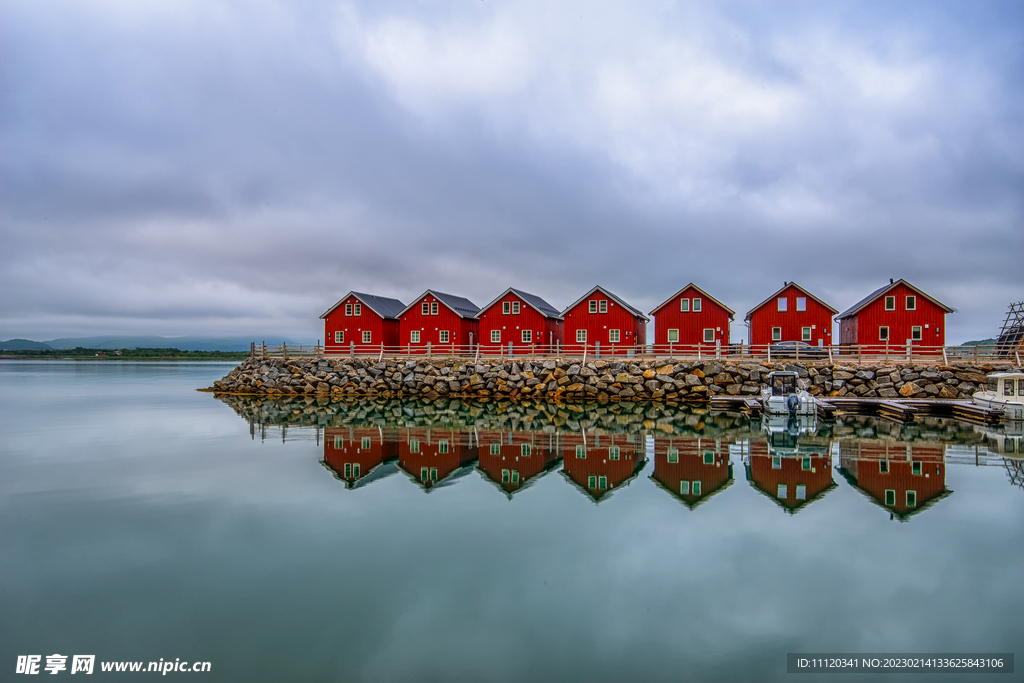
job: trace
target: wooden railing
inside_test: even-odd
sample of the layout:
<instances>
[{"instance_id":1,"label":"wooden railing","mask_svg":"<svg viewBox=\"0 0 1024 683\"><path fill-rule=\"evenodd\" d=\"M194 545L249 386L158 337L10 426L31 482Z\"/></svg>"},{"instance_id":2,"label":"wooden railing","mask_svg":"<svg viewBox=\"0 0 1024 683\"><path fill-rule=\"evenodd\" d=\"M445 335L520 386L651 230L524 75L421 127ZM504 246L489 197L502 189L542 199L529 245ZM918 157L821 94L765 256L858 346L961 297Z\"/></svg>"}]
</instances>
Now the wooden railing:
<instances>
[{"instance_id":1,"label":"wooden railing","mask_svg":"<svg viewBox=\"0 0 1024 683\"><path fill-rule=\"evenodd\" d=\"M630 346L615 344L496 345L476 344L470 346L451 344L430 344L395 346L351 344L345 347L326 348L322 345L268 345L251 343L251 356L262 358L340 358L344 357L425 359L442 358L457 358L474 360L576 358L583 360L604 359L637 359L718 360L768 362L802 361L841 364L909 363L931 365L963 363L1021 366L1022 351L992 346L926 346L915 344L892 345L882 344L793 347L783 344L749 346L744 344L723 345L719 343L694 345L676 344Z\"/></svg>"}]
</instances>

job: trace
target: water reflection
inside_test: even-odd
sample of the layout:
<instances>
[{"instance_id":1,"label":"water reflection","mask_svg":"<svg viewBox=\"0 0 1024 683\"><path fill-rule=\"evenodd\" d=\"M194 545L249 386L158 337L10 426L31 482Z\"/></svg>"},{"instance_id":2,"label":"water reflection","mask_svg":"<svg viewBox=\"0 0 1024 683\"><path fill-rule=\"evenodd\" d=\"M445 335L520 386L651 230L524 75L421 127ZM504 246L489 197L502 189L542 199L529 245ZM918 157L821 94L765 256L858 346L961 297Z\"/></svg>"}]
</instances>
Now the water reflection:
<instances>
[{"instance_id":1,"label":"water reflection","mask_svg":"<svg viewBox=\"0 0 1024 683\"><path fill-rule=\"evenodd\" d=\"M739 451L740 445L731 443L728 439L718 438L654 436L654 471L650 477L657 485L675 497L692 510L731 485L734 481L731 460L731 449Z\"/></svg>"},{"instance_id":2,"label":"water reflection","mask_svg":"<svg viewBox=\"0 0 1024 683\"><path fill-rule=\"evenodd\" d=\"M921 512L952 493L945 485L945 447L940 444L919 442L907 443L860 439L850 439L840 442L840 472L849 483L896 518L904 521Z\"/></svg>"},{"instance_id":3,"label":"water reflection","mask_svg":"<svg viewBox=\"0 0 1024 683\"><path fill-rule=\"evenodd\" d=\"M561 462L560 435L533 431L518 431L486 430L478 433L480 448L478 469L485 478L494 484L511 500L513 495L526 488L548 473L555 470Z\"/></svg>"}]
</instances>

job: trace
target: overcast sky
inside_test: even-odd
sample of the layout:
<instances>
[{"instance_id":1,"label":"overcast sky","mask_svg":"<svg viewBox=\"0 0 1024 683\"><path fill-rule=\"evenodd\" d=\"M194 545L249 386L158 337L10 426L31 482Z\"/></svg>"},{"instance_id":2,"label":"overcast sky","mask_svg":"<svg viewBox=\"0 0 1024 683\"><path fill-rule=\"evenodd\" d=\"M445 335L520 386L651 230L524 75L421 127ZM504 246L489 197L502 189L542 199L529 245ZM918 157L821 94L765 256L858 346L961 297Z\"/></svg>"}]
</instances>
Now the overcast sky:
<instances>
[{"instance_id":1,"label":"overcast sky","mask_svg":"<svg viewBox=\"0 0 1024 683\"><path fill-rule=\"evenodd\" d=\"M189 0L105 1L1 0L0 10L0 336L39 339L97 334L236 335L322 339L321 314L350 289L411 300L429 287L485 304L512 285L565 307L598 283L647 312L691 281L743 315L790 279L841 311L892 278L904 278L958 311L947 319L948 343L995 335L1010 301L1024 300L1024 2L500 2L479 0L445 3Z\"/></svg>"}]
</instances>

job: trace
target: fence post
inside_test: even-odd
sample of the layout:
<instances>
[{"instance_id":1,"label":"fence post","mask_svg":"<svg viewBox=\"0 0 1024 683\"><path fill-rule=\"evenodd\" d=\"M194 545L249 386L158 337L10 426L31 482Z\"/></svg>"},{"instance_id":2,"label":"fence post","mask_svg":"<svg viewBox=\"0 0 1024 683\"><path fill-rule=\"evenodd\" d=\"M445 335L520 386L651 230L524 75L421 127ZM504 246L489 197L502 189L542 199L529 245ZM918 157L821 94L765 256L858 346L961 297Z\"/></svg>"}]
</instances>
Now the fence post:
<instances>
[{"instance_id":1,"label":"fence post","mask_svg":"<svg viewBox=\"0 0 1024 683\"><path fill-rule=\"evenodd\" d=\"M432 342L428 342L426 351L427 351L426 355L428 359L431 358L432 348Z\"/></svg>"},{"instance_id":2,"label":"fence post","mask_svg":"<svg viewBox=\"0 0 1024 683\"><path fill-rule=\"evenodd\" d=\"M282 358L283 360L287 360L287 353L286 342L282 342Z\"/></svg>"},{"instance_id":3,"label":"fence post","mask_svg":"<svg viewBox=\"0 0 1024 683\"><path fill-rule=\"evenodd\" d=\"M947 350L945 346L943 346L942 349L942 353L943 357L944 365L948 365L948 361Z\"/></svg>"},{"instance_id":4,"label":"fence post","mask_svg":"<svg viewBox=\"0 0 1024 683\"><path fill-rule=\"evenodd\" d=\"M349 354L350 356L354 355L354 341L350 341Z\"/></svg>"},{"instance_id":5,"label":"fence post","mask_svg":"<svg viewBox=\"0 0 1024 683\"><path fill-rule=\"evenodd\" d=\"M264 360L266 357L266 345L265 340L261 342L261 356Z\"/></svg>"},{"instance_id":6,"label":"fence post","mask_svg":"<svg viewBox=\"0 0 1024 683\"><path fill-rule=\"evenodd\" d=\"M599 358L600 356L600 342L595 342L595 358Z\"/></svg>"},{"instance_id":7,"label":"fence post","mask_svg":"<svg viewBox=\"0 0 1024 683\"><path fill-rule=\"evenodd\" d=\"M912 343L909 339L906 342L906 358L909 363L912 359Z\"/></svg>"},{"instance_id":8,"label":"fence post","mask_svg":"<svg viewBox=\"0 0 1024 683\"><path fill-rule=\"evenodd\" d=\"M767 347L767 360L770 364L771 362L771 346L770 343Z\"/></svg>"},{"instance_id":9,"label":"fence post","mask_svg":"<svg viewBox=\"0 0 1024 683\"><path fill-rule=\"evenodd\" d=\"M834 364L832 350L832 345L829 345L828 349L828 353L829 361L830 365Z\"/></svg>"},{"instance_id":10,"label":"fence post","mask_svg":"<svg viewBox=\"0 0 1024 683\"><path fill-rule=\"evenodd\" d=\"M978 361L978 346L979 345L975 344L974 349L974 361L976 365Z\"/></svg>"},{"instance_id":11,"label":"fence post","mask_svg":"<svg viewBox=\"0 0 1024 683\"><path fill-rule=\"evenodd\" d=\"M250 358L253 358L255 355L255 346L254 342L251 342L250 349Z\"/></svg>"},{"instance_id":12,"label":"fence post","mask_svg":"<svg viewBox=\"0 0 1024 683\"><path fill-rule=\"evenodd\" d=\"M888 339L886 339L885 348L885 361L888 362L889 358L889 343Z\"/></svg>"},{"instance_id":13,"label":"fence post","mask_svg":"<svg viewBox=\"0 0 1024 683\"><path fill-rule=\"evenodd\" d=\"M721 340L719 339L717 340L716 341L716 359L720 359L721 357Z\"/></svg>"}]
</instances>

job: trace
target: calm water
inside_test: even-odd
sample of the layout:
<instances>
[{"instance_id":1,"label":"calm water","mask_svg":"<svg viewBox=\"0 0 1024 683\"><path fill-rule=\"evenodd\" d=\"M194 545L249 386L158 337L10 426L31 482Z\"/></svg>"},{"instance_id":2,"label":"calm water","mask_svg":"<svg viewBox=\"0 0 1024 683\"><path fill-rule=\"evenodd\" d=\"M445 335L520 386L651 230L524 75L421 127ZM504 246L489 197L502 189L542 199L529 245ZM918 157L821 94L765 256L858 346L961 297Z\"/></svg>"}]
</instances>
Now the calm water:
<instances>
[{"instance_id":1,"label":"calm water","mask_svg":"<svg viewBox=\"0 0 1024 683\"><path fill-rule=\"evenodd\" d=\"M1016 462L989 455L984 435L971 426L942 421L903 426L861 418L819 427L813 435L770 437L743 416L668 411L630 405L561 408L480 404L273 402L227 399L193 391L226 374L225 364L37 363L0 361L0 672L9 680L18 654L95 654L98 660L210 660L211 674L167 674L205 680L270 681L784 680L787 652L1013 652L1024 639L1024 491ZM829 675L826 680L869 680L871 676ZM131 674L97 674L100 679L132 680Z\"/></svg>"}]
</instances>

